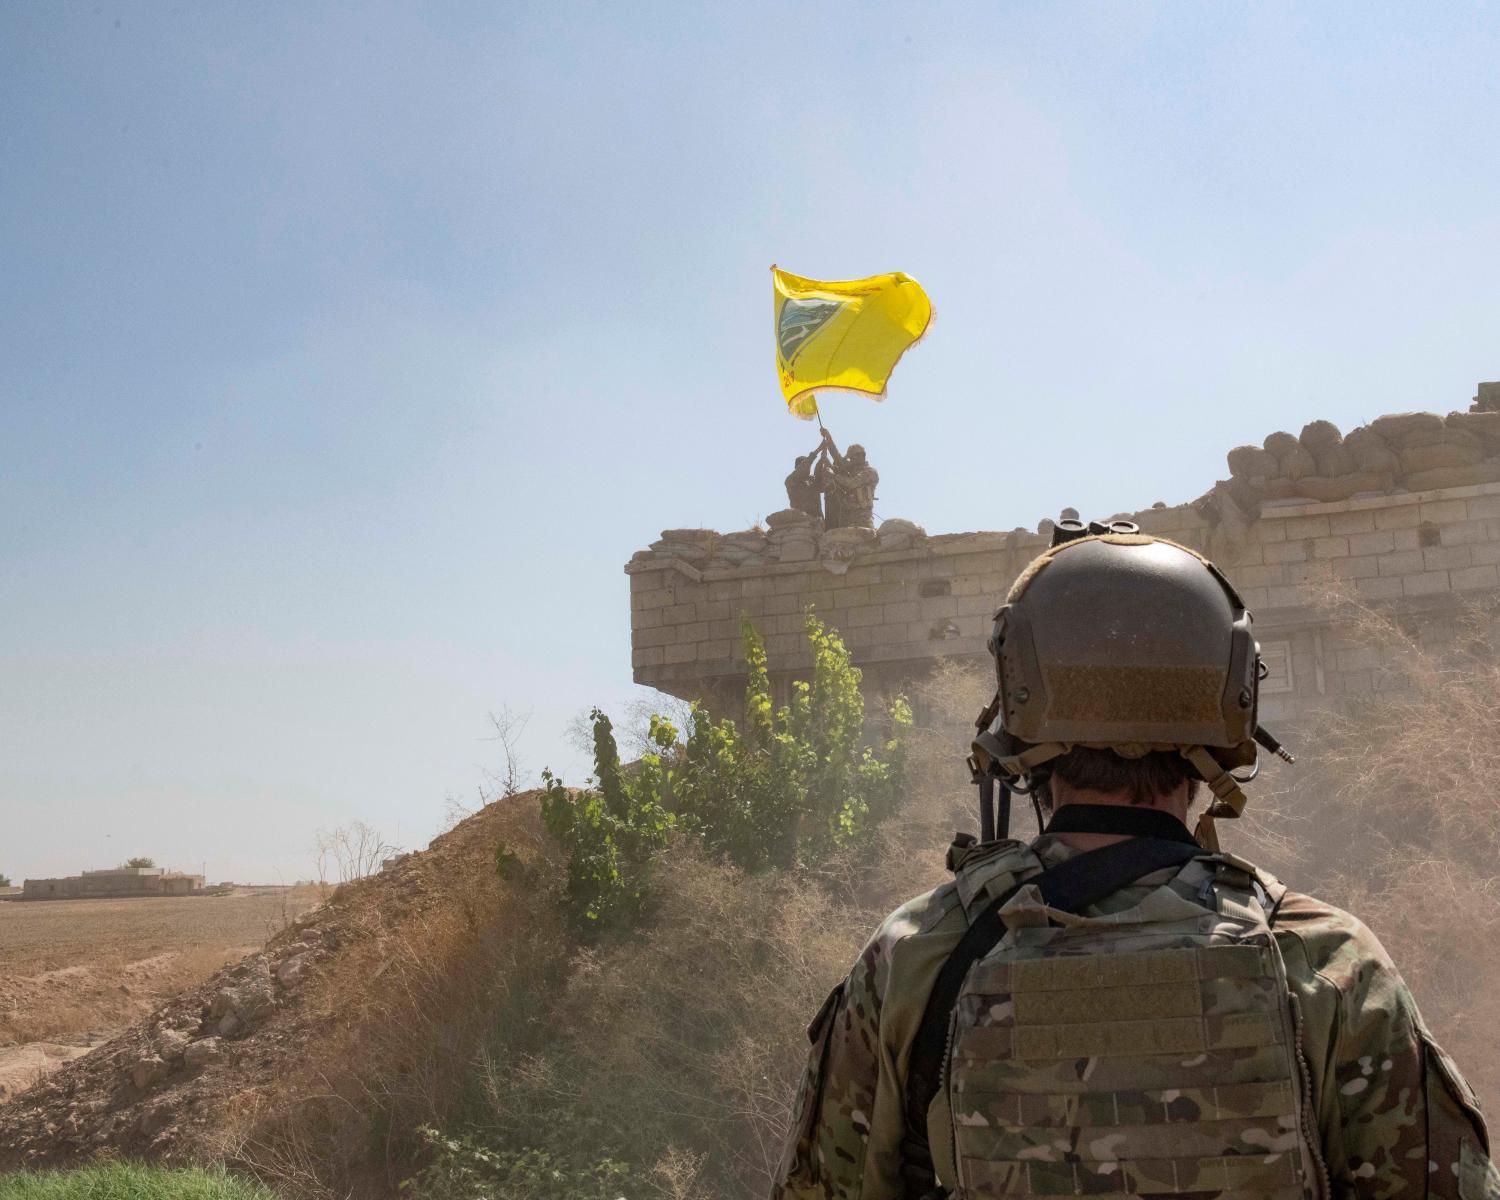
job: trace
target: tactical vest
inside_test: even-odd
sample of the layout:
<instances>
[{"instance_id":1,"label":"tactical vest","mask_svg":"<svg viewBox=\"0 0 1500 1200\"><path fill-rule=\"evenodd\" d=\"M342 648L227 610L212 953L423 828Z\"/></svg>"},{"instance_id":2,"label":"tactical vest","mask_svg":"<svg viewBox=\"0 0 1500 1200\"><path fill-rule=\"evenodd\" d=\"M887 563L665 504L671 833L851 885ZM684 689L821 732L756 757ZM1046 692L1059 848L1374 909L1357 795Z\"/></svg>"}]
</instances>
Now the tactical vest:
<instances>
[{"instance_id":1,"label":"tactical vest","mask_svg":"<svg viewBox=\"0 0 1500 1200\"><path fill-rule=\"evenodd\" d=\"M1268 922L1265 892L1241 864L1202 858L1126 912L1091 918L1025 908L1026 892L1003 940L969 971L955 1009L938 1106L950 1126L933 1139L935 1163L951 1195L967 1200L1014 1196L1115 1198L1164 1195L1279 1200L1327 1196L1286 970Z\"/></svg>"}]
</instances>

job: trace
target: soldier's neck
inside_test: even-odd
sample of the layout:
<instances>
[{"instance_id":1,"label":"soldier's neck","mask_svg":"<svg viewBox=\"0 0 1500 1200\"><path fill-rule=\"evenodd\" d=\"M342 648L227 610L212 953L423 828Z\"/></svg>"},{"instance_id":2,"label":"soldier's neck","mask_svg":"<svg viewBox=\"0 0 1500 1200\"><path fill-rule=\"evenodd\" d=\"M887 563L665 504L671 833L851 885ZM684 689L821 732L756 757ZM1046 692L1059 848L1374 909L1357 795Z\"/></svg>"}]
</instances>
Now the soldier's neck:
<instances>
[{"instance_id":1,"label":"soldier's neck","mask_svg":"<svg viewBox=\"0 0 1500 1200\"><path fill-rule=\"evenodd\" d=\"M1106 792L1072 788L1055 777L1051 782L1054 811L1070 804L1114 806L1132 806L1153 809L1167 813L1186 824L1189 801L1189 785L1185 782L1171 792L1148 804L1135 805L1128 792ZM1088 851L1128 839L1126 835L1077 832L1063 832L1055 835L1063 844L1080 851Z\"/></svg>"}]
</instances>

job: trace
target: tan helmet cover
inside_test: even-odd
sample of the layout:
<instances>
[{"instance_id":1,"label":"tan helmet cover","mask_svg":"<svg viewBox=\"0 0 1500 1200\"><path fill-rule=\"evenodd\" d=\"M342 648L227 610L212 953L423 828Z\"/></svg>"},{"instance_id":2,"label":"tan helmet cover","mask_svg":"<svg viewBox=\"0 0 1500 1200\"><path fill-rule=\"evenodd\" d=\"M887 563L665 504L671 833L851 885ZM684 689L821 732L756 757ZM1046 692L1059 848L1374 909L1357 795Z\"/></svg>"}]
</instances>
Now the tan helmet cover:
<instances>
[{"instance_id":1,"label":"tan helmet cover","mask_svg":"<svg viewBox=\"0 0 1500 1200\"><path fill-rule=\"evenodd\" d=\"M998 714L974 747L1008 774L1018 776L1077 745L1108 748L1129 758L1172 748L1186 756L1217 796L1214 815L1237 815L1245 800L1227 768L1254 764L1259 656L1249 614L1229 581L1202 556L1172 542L1143 535L1109 533L1067 541L1044 552L1022 572L996 616L990 644L999 677Z\"/></svg>"}]
</instances>

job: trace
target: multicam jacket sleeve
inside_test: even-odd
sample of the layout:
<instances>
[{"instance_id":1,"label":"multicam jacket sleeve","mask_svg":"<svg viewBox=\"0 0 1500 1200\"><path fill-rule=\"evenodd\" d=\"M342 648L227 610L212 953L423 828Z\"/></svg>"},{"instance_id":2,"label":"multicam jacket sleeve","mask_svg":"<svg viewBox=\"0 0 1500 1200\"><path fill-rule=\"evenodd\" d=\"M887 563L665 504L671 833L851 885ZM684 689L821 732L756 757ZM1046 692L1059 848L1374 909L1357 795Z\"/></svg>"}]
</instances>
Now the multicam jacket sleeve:
<instances>
[{"instance_id":1,"label":"multicam jacket sleeve","mask_svg":"<svg viewBox=\"0 0 1500 1200\"><path fill-rule=\"evenodd\" d=\"M812 1045L803 1082L794 1107L793 1123L773 1200L900 1200L900 1144L904 1128L902 1070L931 982L967 927L956 889L951 883L898 909L883 924L864 949L847 979L833 991L808 1030Z\"/></svg>"},{"instance_id":2,"label":"multicam jacket sleeve","mask_svg":"<svg viewBox=\"0 0 1500 1200\"><path fill-rule=\"evenodd\" d=\"M1405 983L1375 936L1352 916L1307 896L1288 893L1278 910L1275 928L1301 1018L1303 1039L1332 1197L1372 1198L1456 1197L1460 1200L1500 1200L1500 1177L1490 1160L1487 1133L1474 1093L1426 1028Z\"/></svg>"}]
</instances>

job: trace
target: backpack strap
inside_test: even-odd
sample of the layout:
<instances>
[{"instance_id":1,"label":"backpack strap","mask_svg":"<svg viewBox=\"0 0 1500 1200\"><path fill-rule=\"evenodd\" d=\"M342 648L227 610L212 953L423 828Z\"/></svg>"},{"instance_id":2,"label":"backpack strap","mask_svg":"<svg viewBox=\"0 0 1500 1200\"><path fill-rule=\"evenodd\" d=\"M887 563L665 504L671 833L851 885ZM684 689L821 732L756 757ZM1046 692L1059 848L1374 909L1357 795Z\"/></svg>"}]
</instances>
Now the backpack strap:
<instances>
[{"instance_id":1,"label":"backpack strap","mask_svg":"<svg viewBox=\"0 0 1500 1200\"><path fill-rule=\"evenodd\" d=\"M940 970L932 988L912 1046L907 1073L905 1103L906 1132L902 1142L902 1171L908 1198L930 1195L936 1183L927 1135L927 1113L941 1083L953 1011L969 968L998 944L1007 930L1000 909L1023 887L1036 884L1047 907L1077 913L1144 876L1169 866L1179 866L1207 852L1190 838L1137 837L1083 853L1021 881L990 902L972 922Z\"/></svg>"}]
</instances>

